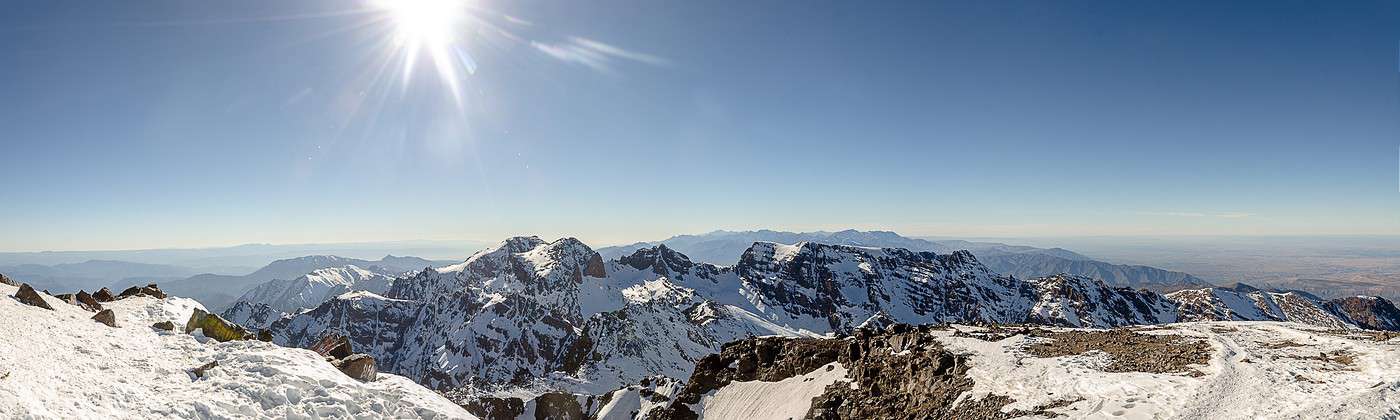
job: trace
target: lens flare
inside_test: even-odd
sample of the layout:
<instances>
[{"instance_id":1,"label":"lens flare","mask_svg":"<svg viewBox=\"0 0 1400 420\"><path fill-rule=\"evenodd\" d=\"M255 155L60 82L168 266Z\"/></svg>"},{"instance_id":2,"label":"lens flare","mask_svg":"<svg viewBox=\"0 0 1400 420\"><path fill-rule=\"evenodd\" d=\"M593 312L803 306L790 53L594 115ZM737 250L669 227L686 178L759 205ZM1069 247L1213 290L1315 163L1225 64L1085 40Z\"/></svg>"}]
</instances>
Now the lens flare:
<instances>
[{"instance_id":1,"label":"lens flare","mask_svg":"<svg viewBox=\"0 0 1400 420\"><path fill-rule=\"evenodd\" d=\"M421 54L426 54L442 81L451 89L454 99L461 105L458 78L459 71L454 63L461 51L456 51L457 37L464 18L466 5L460 0L375 0L373 4L388 14L394 28L394 43L404 56L403 69L403 82L406 88Z\"/></svg>"}]
</instances>

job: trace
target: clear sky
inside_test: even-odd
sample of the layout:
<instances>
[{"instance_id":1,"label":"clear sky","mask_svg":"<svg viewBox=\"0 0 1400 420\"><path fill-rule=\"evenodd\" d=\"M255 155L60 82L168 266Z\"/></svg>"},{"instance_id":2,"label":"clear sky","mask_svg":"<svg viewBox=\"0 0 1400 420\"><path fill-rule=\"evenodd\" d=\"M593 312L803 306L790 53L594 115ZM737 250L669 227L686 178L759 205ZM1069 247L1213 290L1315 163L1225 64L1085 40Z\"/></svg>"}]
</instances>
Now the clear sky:
<instances>
[{"instance_id":1,"label":"clear sky","mask_svg":"<svg viewBox=\"0 0 1400 420\"><path fill-rule=\"evenodd\" d=\"M498 239L507 235L576 236L600 245L723 229L890 229L914 236L1400 234L1400 2L1042 1L950 2L686 1L468 1L446 9L413 9L363 1L57 1L6 3L0 26L0 251L97 249L412 239Z\"/></svg>"}]
</instances>

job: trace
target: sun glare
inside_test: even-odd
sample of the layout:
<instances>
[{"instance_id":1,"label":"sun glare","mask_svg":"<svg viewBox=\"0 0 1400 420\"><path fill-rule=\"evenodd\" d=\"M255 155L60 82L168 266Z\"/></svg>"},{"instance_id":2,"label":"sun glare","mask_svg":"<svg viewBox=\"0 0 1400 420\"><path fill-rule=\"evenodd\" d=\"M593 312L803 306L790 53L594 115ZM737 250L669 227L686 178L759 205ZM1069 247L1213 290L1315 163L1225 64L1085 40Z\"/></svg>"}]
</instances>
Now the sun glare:
<instances>
[{"instance_id":1,"label":"sun glare","mask_svg":"<svg viewBox=\"0 0 1400 420\"><path fill-rule=\"evenodd\" d=\"M421 53L426 54L433 64L443 81L448 83L460 105L460 99L457 95L457 72L454 61L457 38L464 13L465 6L461 0L375 0L374 4L388 13L394 27L394 42L404 55L403 74L405 86L408 82Z\"/></svg>"}]
</instances>

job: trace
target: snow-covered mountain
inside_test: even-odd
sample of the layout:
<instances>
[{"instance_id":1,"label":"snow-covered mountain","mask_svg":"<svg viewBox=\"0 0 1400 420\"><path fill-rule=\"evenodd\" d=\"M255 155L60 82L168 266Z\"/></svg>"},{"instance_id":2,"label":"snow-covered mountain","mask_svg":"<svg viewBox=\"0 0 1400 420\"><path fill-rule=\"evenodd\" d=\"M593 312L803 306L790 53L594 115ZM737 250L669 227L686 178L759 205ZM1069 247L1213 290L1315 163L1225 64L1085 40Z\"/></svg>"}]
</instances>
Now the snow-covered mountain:
<instances>
[{"instance_id":1,"label":"snow-covered mountain","mask_svg":"<svg viewBox=\"0 0 1400 420\"><path fill-rule=\"evenodd\" d=\"M301 257L277 260L250 274L239 276L208 274L201 274L183 280L162 283L162 287L172 294L192 298L213 309L220 311L225 309L246 292L260 284L273 280L293 279L319 269L352 265L382 273L401 273L418 270L435 265L432 261L414 257L399 257L388 255L377 261L365 260L328 255L313 255Z\"/></svg>"},{"instance_id":2,"label":"snow-covered mountain","mask_svg":"<svg viewBox=\"0 0 1400 420\"><path fill-rule=\"evenodd\" d=\"M852 333L859 327L907 323L1039 324L1105 327L1208 319L1221 313L1240 314L1229 319L1294 321L1332 328L1400 325L1400 318L1388 301L1318 302L1320 310L1309 316L1271 317L1264 312L1240 311L1234 300L1188 298L1197 294L1218 296L1220 289L1201 289L1165 295L1150 291L1111 287L1090 277L1064 275L1025 280L992 272L968 251L941 253L801 242L791 245L763 242L751 244L732 267L698 263L666 245L653 246L610 261L572 237L549 242L536 237L516 237L482 251L462 263L400 277L381 293L362 291L340 294L311 309L271 323L275 343L305 347L329 331L344 334L360 349L376 357L385 371L402 374L436 390L450 390L467 400L491 398L532 398L551 391L596 396L659 375L681 381L704 356L720 351L726 343L747 337L776 335L794 337Z\"/></svg>"},{"instance_id":3,"label":"snow-covered mountain","mask_svg":"<svg viewBox=\"0 0 1400 420\"><path fill-rule=\"evenodd\" d=\"M765 230L752 231L719 231L698 235L682 235L656 242L643 242L622 246L600 248L599 252L606 259L620 258L638 250L664 244L697 260L717 264L731 264L755 242L771 242L791 245L800 242L811 242L862 247L897 248L946 254L959 250L969 251L983 263L998 273L1027 278L1067 273L1091 277L1115 286L1146 288L1164 292L1190 288L1210 287L1209 283L1189 274L1144 266L1106 263L1062 248L1040 248L999 243L944 239L926 239L905 237L893 232L844 230L836 232L808 232L800 233Z\"/></svg>"},{"instance_id":4,"label":"snow-covered mountain","mask_svg":"<svg viewBox=\"0 0 1400 420\"><path fill-rule=\"evenodd\" d=\"M401 418L464 419L472 416L445 398L399 375L381 374L370 383L352 379L314 352L257 341L217 342L203 336L156 330L152 325L163 320L182 326L200 304L188 298L135 296L101 304L113 313L114 328L92 320L93 312L44 294L38 296L53 309L28 305L13 297L20 287L0 283L0 375L0 417L27 419L124 418L136 419L245 418ZM199 375L191 371L216 361Z\"/></svg>"},{"instance_id":5,"label":"snow-covered mountain","mask_svg":"<svg viewBox=\"0 0 1400 420\"><path fill-rule=\"evenodd\" d=\"M274 279L259 285L244 294L223 313L225 318L246 327L264 329L284 315L315 307L333 297L352 291L366 291L376 293L385 293L398 272L378 266L362 268L353 264L340 267L322 268L289 280Z\"/></svg>"}]
</instances>

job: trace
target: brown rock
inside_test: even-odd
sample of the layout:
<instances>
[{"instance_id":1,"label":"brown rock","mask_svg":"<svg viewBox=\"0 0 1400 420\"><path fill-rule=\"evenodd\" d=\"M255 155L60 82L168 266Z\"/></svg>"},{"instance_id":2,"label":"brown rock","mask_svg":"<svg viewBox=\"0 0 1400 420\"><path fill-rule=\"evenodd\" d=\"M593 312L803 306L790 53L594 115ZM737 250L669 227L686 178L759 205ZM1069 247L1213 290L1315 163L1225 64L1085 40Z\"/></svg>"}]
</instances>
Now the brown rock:
<instances>
[{"instance_id":1,"label":"brown rock","mask_svg":"<svg viewBox=\"0 0 1400 420\"><path fill-rule=\"evenodd\" d=\"M376 363L373 357L365 354L354 354L339 361L336 365L342 372L354 379L364 382L374 381L377 377L377 370Z\"/></svg>"},{"instance_id":2,"label":"brown rock","mask_svg":"<svg viewBox=\"0 0 1400 420\"><path fill-rule=\"evenodd\" d=\"M152 324L152 328L155 329L169 331L174 331L175 327L174 323L170 321L163 321Z\"/></svg>"},{"instance_id":3,"label":"brown rock","mask_svg":"<svg viewBox=\"0 0 1400 420\"><path fill-rule=\"evenodd\" d=\"M339 359L349 358L353 353L350 343L346 337L336 334L328 334L321 337L316 343L309 347L310 350L314 351L323 356L330 356Z\"/></svg>"},{"instance_id":4,"label":"brown rock","mask_svg":"<svg viewBox=\"0 0 1400 420\"><path fill-rule=\"evenodd\" d=\"M104 309L93 316L91 319L109 326L109 327L117 328L114 311L108 309Z\"/></svg>"},{"instance_id":5,"label":"brown rock","mask_svg":"<svg viewBox=\"0 0 1400 420\"><path fill-rule=\"evenodd\" d=\"M137 287L133 286L122 291L117 297L117 299L122 299L138 295L140 293L141 289Z\"/></svg>"},{"instance_id":6,"label":"brown rock","mask_svg":"<svg viewBox=\"0 0 1400 420\"><path fill-rule=\"evenodd\" d=\"M103 309L101 304L91 295L84 291L80 291L75 295L75 299L88 310L96 311L100 311Z\"/></svg>"},{"instance_id":7,"label":"brown rock","mask_svg":"<svg viewBox=\"0 0 1400 420\"><path fill-rule=\"evenodd\" d=\"M94 299L100 302L110 302L116 299L115 298L109 288L104 287L92 295Z\"/></svg>"},{"instance_id":8,"label":"brown rock","mask_svg":"<svg viewBox=\"0 0 1400 420\"><path fill-rule=\"evenodd\" d=\"M0 274L0 284L4 284L12 286L20 286L16 282L2 274Z\"/></svg>"},{"instance_id":9,"label":"brown rock","mask_svg":"<svg viewBox=\"0 0 1400 420\"><path fill-rule=\"evenodd\" d=\"M199 367L192 369L191 372L196 378L200 378L204 377L206 372L211 369L218 366L218 361L212 361Z\"/></svg>"},{"instance_id":10,"label":"brown rock","mask_svg":"<svg viewBox=\"0 0 1400 420\"><path fill-rule=\"evenodd\" d=\"M164 299L168 296L164 292L159 289L157 285L153 283L154 284L149 284L139 290L141 294L157 298L158 299Z\"/></svg>"},{"instance_id":11,"label":"brown rock","mask_svg":"<svg viewBox=\"0 0 1400 420\"><path fill-rule=\"evenodd\" d=\"M14 296L19 302L51 310L55 309L43 299L40 294L27 284L21 284L19 289Z\"/></svg>"}]
</instances>

